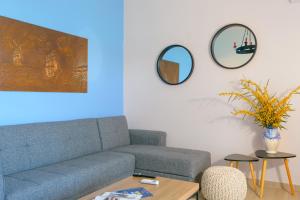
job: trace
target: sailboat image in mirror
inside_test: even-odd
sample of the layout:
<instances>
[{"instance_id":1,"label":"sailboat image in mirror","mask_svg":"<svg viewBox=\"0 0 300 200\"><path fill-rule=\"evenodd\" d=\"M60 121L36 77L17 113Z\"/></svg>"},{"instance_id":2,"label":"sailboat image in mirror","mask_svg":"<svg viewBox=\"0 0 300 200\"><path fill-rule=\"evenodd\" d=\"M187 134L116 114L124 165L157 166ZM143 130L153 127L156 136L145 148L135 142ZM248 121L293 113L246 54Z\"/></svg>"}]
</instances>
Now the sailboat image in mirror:
<instances>
[{"instance_id":1,"label":"sailboat image in mirror","mask_svg":"<svg viewBox=\"0 0 300 200\"><path fill-rule=\"evenodd\" d=\"M5 91L24 91L47 92L77 92L82 93L87 92L87 83L88 43L87 39L34 25L8 18L0 16L0 90Z\"/></svg>"}]
</instances>

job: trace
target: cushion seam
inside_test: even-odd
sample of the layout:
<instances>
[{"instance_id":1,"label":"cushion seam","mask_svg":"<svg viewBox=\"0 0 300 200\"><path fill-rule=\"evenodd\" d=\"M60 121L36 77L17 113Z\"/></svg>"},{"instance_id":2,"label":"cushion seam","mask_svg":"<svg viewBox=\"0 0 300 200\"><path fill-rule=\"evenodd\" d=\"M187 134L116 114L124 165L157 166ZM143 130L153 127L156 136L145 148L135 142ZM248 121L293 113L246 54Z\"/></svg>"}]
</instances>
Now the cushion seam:
<instances>
[{"instance_id":1,"label":"cushion seam","mask_svg":"<svg viewBox=\"0 0 300 200\"><path fill-rule=\"evenodd\" d=\"M27 182L37 185L39 185L39 183L36 183L36 182L25 179L19 178L12 176L8 175L5 177L7 177L18 180L18 181Z\"/></svg>"},{"instance_id":2,"label":"cushion seam","mask_svg":"<svg viewBox=\"0 0 300 200\"><path fill-rule=\"evenodd\" d=\"M168 173L154 170L144 169L138 168L134 168L136 169L149 171L154 172L166 174L178 176L192 178L194 177L189 176L181 175L173 173Z\"/></svg>"},{"instance_id":3,"label":"cushion seam","mask_svg":"<svg viewBox=\"0 0 300 200\"><path fill-rule=\"evenodd\" d=\"M104 146L101 134L99 121L97 118L96 121L98 131L99 137L101 144L101 151L105 150L104 149L104 148L103 144Z\"/></svg>"}]
</instances>

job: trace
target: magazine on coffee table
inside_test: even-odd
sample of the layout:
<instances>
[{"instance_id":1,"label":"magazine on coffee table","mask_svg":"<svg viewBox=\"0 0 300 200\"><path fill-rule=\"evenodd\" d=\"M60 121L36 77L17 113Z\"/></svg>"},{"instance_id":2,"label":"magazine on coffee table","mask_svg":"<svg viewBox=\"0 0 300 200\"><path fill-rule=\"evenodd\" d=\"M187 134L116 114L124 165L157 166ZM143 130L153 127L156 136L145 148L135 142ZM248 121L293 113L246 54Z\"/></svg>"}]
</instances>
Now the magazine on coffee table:
<instances>
[{"instance_id":1,"label":"magazine on coffee table","mask_svg":"<svg viewBox=\"0 0 300 200\"><path fill-rule=\"evenodd\" d=\"M116 191L112 192L106 192L100 196L98 196L94 199L97 200L140 200L140 199L148 197L153 196L152 193L151 193L144 188L140 187L136 188L132 188L121 190Z\"/></svg>"},{"instance_id":2,"label":"magazine on coffee table","mask_svg":"<svg viewBox=\"0 0 300 200\"><path fill-rule=\"evenodd\" d=\"M97 200L140 200L142 197L142 195L134 194L124 194L113 192L106 192L100 196L98 196L94 199Z\"/></svg>"},{"instance_id":3,"label":"magazine on coffee table","mask_svg":"<svg viewBox=\"0 0 300 200\"><path fill-rule=\"evenodd\" d=\"M136 188L132 188L121 190L115 191L116 193L127 194L133 194L142 195L142 198L144 198L148 197L153 196L152 193L149 192L149 191L142 187L138 187Z\"/></svg>"}]
</instances>

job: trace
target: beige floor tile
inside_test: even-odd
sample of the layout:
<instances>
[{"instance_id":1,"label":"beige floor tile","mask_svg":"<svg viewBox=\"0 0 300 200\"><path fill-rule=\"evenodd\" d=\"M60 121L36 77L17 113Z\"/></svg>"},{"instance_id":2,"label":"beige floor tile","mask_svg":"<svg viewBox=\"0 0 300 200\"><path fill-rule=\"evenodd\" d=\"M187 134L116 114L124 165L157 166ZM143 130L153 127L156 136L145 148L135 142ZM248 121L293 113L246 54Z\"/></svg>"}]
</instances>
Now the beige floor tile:
<instances>
[{"instance_id":1,"label":"beige floor tile","mask_svg":"<svg viewBox=\"0 0 300 200\"><path fill-rule=\"evenodd\" d=\"M299 200L300 198L300 192L296 192L296 195L294 196L291 195L287 189L271 188L267 188L266 186L264 196L262 200ZM245 200L261 200L254 191L250 188L248 188L247 196ZM195 200L193 198L189 200ZM201 200L204 200L202 197Z\"/></svg>"}]
</instances>

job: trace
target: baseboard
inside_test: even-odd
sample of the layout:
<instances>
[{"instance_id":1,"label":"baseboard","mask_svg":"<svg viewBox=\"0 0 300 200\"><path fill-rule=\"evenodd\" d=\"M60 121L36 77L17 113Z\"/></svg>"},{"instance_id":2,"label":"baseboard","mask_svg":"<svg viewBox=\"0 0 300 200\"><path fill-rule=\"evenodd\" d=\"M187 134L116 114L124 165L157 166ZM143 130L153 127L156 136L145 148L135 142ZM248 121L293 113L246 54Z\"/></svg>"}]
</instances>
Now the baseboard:
<instances>
[{"instance_id":1,"label":"baseboard","mask_svg":"<svg viewBox=\"0 0 300 200\"><path fill-rule=\"evenodd\" d=\"M272 188L281 189L290 190L290 187L288 183L284 183L269 181L265 181L265 187ZM300 185L296 185L294 184L295 191L296 191L300 192ZM252 184L252 179L247 179L248 183L248 184L251 188ZM257 180L257 185L259 185L259 180Z\"/></svg>"}]
</instances>

